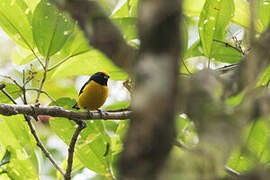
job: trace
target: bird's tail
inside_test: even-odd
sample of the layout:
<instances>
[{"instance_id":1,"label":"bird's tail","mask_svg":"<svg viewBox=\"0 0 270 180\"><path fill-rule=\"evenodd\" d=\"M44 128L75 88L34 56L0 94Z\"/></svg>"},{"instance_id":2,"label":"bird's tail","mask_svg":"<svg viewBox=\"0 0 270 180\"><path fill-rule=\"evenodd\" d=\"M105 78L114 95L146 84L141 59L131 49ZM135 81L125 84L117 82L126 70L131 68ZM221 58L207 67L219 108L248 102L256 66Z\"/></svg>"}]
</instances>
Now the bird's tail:
<instances>
[{"instance_id":1,"label":"bird's tail","mask_svg":"<svg viewBox=\"0 0 270 180\"><path fill-rule=\"evenodd\" d=\"M77 103L73 106L71 107L78 110L80 109Z\"/></svg>"}]
</instances>

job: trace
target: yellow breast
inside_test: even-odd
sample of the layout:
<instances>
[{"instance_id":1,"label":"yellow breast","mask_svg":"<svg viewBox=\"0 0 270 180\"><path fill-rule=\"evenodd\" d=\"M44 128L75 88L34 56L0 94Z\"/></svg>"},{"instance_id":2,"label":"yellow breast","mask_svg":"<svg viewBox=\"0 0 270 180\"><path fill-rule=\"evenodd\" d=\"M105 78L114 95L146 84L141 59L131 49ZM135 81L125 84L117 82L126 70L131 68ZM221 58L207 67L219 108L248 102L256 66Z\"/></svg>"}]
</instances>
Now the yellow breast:
<instances>
[{"instance_id":1,"label":"yellow breast","mask_svg":"<svg viewBox=\"0 0 270 180\"><path fill-rule=\"evenodd\" d=\"M78 102L79 107L83 109L94 110L96 110L100 108L105 102L108 96L108 93L109 91L107 86L101 85L96 82L92 80L84 87L83 92L79 95Z\"/></svg>"}]
</instances>

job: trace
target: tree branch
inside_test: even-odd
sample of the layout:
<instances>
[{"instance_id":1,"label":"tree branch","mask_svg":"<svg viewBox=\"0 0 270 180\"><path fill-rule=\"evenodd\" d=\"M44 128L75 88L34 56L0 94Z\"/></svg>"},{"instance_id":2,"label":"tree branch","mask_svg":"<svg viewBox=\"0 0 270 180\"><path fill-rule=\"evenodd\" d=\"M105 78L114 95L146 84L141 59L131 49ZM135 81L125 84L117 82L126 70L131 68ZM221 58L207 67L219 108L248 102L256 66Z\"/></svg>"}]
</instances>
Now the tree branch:
<instances>
[{"instance_id":1,"label":"tree branch","mask_svg":"<svg viewBox=\"0 0 270 180\"><path fill-rule=\"evenodd\" d=\"M75 20L77 20L79 25L83 31L90 44L97 49L101 51L106 55L112 60L113 60L115 64L124 69L128 70L132 67L136 54L137 54L136 49L130 46L126 43L124 38L120 31L112 22L107 16L105 12L102 9L97 2L93 1L83 0L54 0L55 4L61 9L68 11Z\"/></svg>"},{"instance_id":2,"label":"tree branch","mask_svg":"<svg viewBox=\"0 0 270 180\"><path fill-rule=\"evenodd\" d=\"M58 165L52 156L47 150L44 145L43 145L36 132L31 122L31 120L30 116L24 115L25 119L27 122L32 134L34 137L37 143L37 146L40 147L40 148L45 155L51 162L56 169L64 176L65 174L62 168L59 166Z\"/></svg>"},{"instance_id":3,"label":"tree branch","mask_svg":"<svg viewBox=\"0 0 270 180\"><path fill-rule=\"evenodd\" d=\"M44 115L48 115L54 117L62 117L70 119L82 119L86 120L90 119L88 113L86 112L77 112L69 110L65 110L64 108L57 106L41 106L37 107L33 105L18 105L4 104L0 104L0 114L7 116L10 116L18 114L22 114L32 116ZM104 111L103 118L105 120L115 119L120 120L130 119L131 117L131 113L130 111L120 112L108 112ZM102 119L101 115L98 111L95 111L91 112L93 116L93 119Z\"/></svg>"},{"instance_id":4,"label":"tree branch","mask_svg":"<svg viewBox=\"0 0 270 180\"><path fill-rule=\"evenodd\" d=\"M80 120L78 121L77 122L78 126L73 135L68 149L68 154L67 167L65 176L65 180L70 180L71 178L72 169L73 159L74 151L76 142L80 133L86 126L86 124L84 120Z\"/></svg>"},{"instance_id":5,"label":"tree branch","mask_svg":"<svg viewBox=\"0 0 270 180\"><path fill-rule=\"evenodd\" d=\"M36 141L37 145L45 155L51 162L56 169L63 175L64 175L64 171L62 169L56 162L53 158L51 154L50 154L42 143L37 134L31 122L31 117L25 114L24 113L24 117L26 121L27 122L32 134L34 137ZM6 85L2 84L0 86L0 90L15 104L17 104L15 100L4 90L5 86ZM22 87L24 96L23 99L24 103L27 104L25 93L25 88L23 88ZM37 116L36 114L32 117L36 117ZM19 106L17 105L12 105L15 106ZM4 104L0 104L0 106L2 105Z\"/></svg>"},{"instance_id":6,"label":"tree branch","mask_svg":"<svg viewBox=\"0 0 270 180\"><path fill-rule=\"evenodd\" d=\"M121 180L126 180L157 179L167 159L169 153L172 147L172 143L175 138L175 118L178 90L178 86L180 50L180 32L181 10L180 1L176 0L141 0L138 6L138 26L141 43L139 54L135 68L135 87L132 96L132 105L133 115L130 123L130 127L126 135L126 139L122 153L119 162L119 172Z\"/></svg>"}]
</instances>

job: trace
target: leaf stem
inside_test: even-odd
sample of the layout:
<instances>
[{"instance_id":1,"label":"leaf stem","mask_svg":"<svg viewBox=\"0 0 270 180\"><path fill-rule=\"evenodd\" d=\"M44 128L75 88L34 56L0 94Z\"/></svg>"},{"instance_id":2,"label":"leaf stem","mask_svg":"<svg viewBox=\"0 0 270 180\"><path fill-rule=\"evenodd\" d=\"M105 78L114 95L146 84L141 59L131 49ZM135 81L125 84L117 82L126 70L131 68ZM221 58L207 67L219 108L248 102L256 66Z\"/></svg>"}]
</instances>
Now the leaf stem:
<instances>
[{"instance_id":1,"label":"leaf stem","mask_svg":"<svg viewBox=\"0 0 270 180\"><path fill-rule=\"evenodd\" d=\"M89 51L89 49L86 50L75 54L73 54L68 56L61 60L57 63L51 67L50 68L49 67L47 71L49 72L50 71L56 68L71 58L78 55L85 53Z\"/></svg>"},{"instance_id":2,"label":"leaf stem","mask_svg":"<svg viewBox=\"0 0 270 180\"><path fill-rule=\"evenodd\" d=\"M37 93L37 97L35 102L38 103L39 101L40 95L44 84L47 76L48 66L49 62L49 58L47 57L45 61L45 67L42 80L40 84L39 91Z\"/></svg>"}]
</instances>

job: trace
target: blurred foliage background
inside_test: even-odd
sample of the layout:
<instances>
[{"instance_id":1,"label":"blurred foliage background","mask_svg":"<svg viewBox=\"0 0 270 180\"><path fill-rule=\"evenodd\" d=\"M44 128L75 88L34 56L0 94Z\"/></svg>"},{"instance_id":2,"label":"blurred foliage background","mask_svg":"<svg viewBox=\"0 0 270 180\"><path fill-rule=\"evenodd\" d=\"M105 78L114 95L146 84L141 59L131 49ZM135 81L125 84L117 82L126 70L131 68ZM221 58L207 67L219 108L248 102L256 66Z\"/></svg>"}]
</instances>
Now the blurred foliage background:
<instances>
[{"instance_id":1,"label":"blurred foliage background","mask_svg":"<svg viewBox=\"0 0 270 180\"><path fill-rule=\"evenodd\" d=\"M76 99L80 88L90 75L101 70L109 71L111 78L109 82L110 94L103 109L115 109L128 107L130 103L130 93L121 85L129 76L123 70L116 66L104 55L99 51L89 46L77 24L66 13L59 11L48 0L0 0L0 72L0 82L7 85L6 89L18 103L22 103L20 97L21 91L14 83L13 79L19 84L23 84L23 77L30 80L26 85L28 103L35 103L36 95L44 73L41 63L45 65L48 58L48 71L46 80L43 88L50 96L42 93L40 100L41 105L58 105L70 110ZM194 73L206 68L216 69L239 63L249 52L251 46L249 42L250 13L248 1L240 0L184 0L183 5L183 12L182 35L181 39L183 52L182 57L183 62L180 67L182 78L188 78ZM269 126L269 117L262 117L248 124L244 125L243 129L239 129L240 140L228 149L218 149L211 143L202 145L208 147L208 152L191 152L193 148L197 147L200 141L194 121L184 111L176 116L178 133L177 138L186 148L175 146L162 176L163 179L212 179L218 176L224 178L229 177L225 170L229 169L237 173L245 173L258 167L268 168L270 159ZM118 121L87 121L88 127L82 133L79 139L74 160L74 179L117 179L117 159L122 149L123 138L128 127L128 120ZM62 179L61 175L57 173L55 169L37 147L22 116L7 117L0 115L0 160L2 156L0 179ZM67 148L76 124L64 118L50 118L42 116L40 122L35 123L39 135L57 161L64 167L66 166ZM136 25L138 0L102 0L98 1L112 21L119 27L126 41L137 49L140 45ZM268 25L270 16L270 0L258 0L255 8L256 12L255 23L256 38L259 38ZM235 96L224 99L228 109L233 111L242 102L244 91ZM270 75L268 67L258 82L258 86L268 86ZM0 93L0 103L11 103L4 95ZM219 99L219 92L218 88L213 91Z\"/></svg>"}]
</instances>

